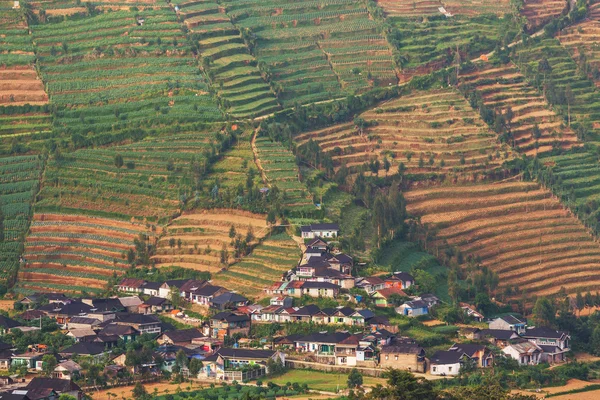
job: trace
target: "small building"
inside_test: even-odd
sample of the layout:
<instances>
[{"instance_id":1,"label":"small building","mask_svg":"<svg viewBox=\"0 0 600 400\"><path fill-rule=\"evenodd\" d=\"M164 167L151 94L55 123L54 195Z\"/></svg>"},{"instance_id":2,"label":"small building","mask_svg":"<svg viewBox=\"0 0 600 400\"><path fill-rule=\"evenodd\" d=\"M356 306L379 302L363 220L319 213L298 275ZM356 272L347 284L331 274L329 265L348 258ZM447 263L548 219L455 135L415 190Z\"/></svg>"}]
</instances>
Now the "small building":
<instances>
[{"instance_id":1,"label":"small building","mask_svg":"<svg viewBox=\"0 0 600 400\"><path fill-rule=\"evenodd\" d=\"M84 341L84 342L88 341L92 341L96 339L97 335L95 331L91 329L85 328L81 328L79 329L70 329L66 334L66 336L74 338L76 342Z\"/></svg>"},{"instance_id":2,"label":"small building","mask_svg":"<svg viewBox=\"0 0 600 400\"><path fill-rule=\"evenodd\" d=\"M458 375L464 361L470 357L468 355L459 351L436 351L430 359L430 372L432 375L451 376Z\"/></svg>"},{"instance_id":3,"label":"small building","mask_svg":"<svg viewBox=\"0 0 600 400\"><path fill-rule=\"evenodd\" d=\"M155 315L134 314L128 313L117 313L114 318L108 323L118 325L129 326L140 332L142 334L161 334L161 320Z\"/></svg>"},{"instance_id":4,"label":"small building","mask_svg":"<svg viewBox=\"0 0 600 400\"><path fill-rule=\"evenodd\" d=\"M130 296L126 297L120 297L119 300L121 304L127 312L133 313L137 313L140 305L144 303L138 296Z\"/></svg>"},{"instance_id":5,"label":"small building","mask_svg":"<svg viewBox=\"0 0 600 400\"><path fill-rule=\"evenodd\" d=\"M58 379L67 379L69 380L77 378L81 373L82 368L79 364L72 360L68 360L58 364L52 373L52 377Z\"/></svg>"},{"instance_id":6,"label":"small building","mask_svg":"<svg viewBox=\"0 0 600 400\"><path fill-rule=\"evenodd\" d=\"M10 332L12 330L11 329L19 327L21 324L15 320L11 318L7 317L3 315L0 315L0 335L3 335Z\"/></svg>"},{"instance_id":7,"label":"small building","mask_svg":"<svg viewBox=\"0 0 600 400\"><path fill-rule=\"evenodd\" d=\"M425 373L426 368L425 350L414 341L400 341L391 345L381 346L379 365L382 368L391 368L407 370L413 372Z\"/></svg>"},{"instance_id":8,"label":"small building","mask_svg":"<svg viewBox=\"0 0 600 400\"><path fill-rule=\"evenodd\" d=\"M76 355L83 357L89 358L93 363L100 363L105 354L110 353L110 350L106 350L104 345L100 343L94 342L79 342L60 351L59 354L63 357L69 359Z\"/></svg>"},{"instance_id":9,"label":"small building","mask_svg":"<svg viewBox=\"0 0 600 400\"><path fill-rule=\"evenodd\" d=\"M369 294L370 294L376 291L381 290L385 288L385 281L379 277L373 276L371 277L362 277L356 278L355 283L355 287L365 290Z\"/></svg>"},{"instance_id":10,"label":"small building","mask_svg":"<svg viewBox=\"0 0 600 400\"><path fill-rule=\"evenodd\" d=\"M566 353L570 351L570 337L568 333L545 327L534 328L527 328L522 337L527 340L534 343L541 348L543 352L541 358L541 362L547 362L550 364L560 363L566 361Z\"/></svg>"},{"instance_id":11,"label":"small building","mask_svg":"<svg viewBox=\"0 0 600 400\"><path fill-rule=\"evenodd\" d=\"M199 338L203 338L204 336L200 330L196 328L188 328L190 329L185 329L163 332L157 339L158 344L162 345L165 344L171 344L175 345L184 346L192 343L193 340Z\"/></svg>"},{"instance_id":12,"label":"small building","mask_svg":"<svg viewBox=\"0 0 600 400\"><path fill-rule=\"evenodd\" d=\"M303 239L326 238L335 238L339 236L339 225L334 223L322 223L320 224L313 224L306 226L301 226L301 235Z\"/></svg>"},{"instance_id":13,"label":"small building","mask_svg":"<svg viewBox=\"0 0 600 400\"><path fill-rule=\"evenodd\" d=\"M200 378L210 378L228 381L236 380L241 382L251 379L256 379L269 373L268 365L271 360L285 365L285 354L278 351L228 348L221 348L212 355L203 359L203 366L198 376Z\"/></svg>"},{"instance_id":14,"label":"small building","mask_svg":"<svg viewBox=\"0 0 600 400\"><path fill-rule=\"evenodd\" d=\"M210 318L209 323L211 337L222 339L226 336L231 336L236 333L239 333L245 336L249 334L251 324L251 320L249 316L244 314L238 314L231 312L223 311Z\"/></svg>"},{"instance_id":15,"label":"small building","mask_svg":"<svg viewBox=\"0 0 600 400\"><path fill-rule=\"evenodd\" d=\"M522 342L511 344L503 348L502 351L503 353L517 361L519 365L523 366L528 365L538 365L541 361L543 350L533 342L526 341L522 341Z\"/></svg>"},{"instance_id":16,"label":"small building","mask_svg":"<svg viewBox=\"0 0 600 400\"><path fill-rule=\"evenodd\" d=\"M414 317L428 314L429 305L425 301L421 300L412 300L414 301L409 301L396 308L396 313L410 317Z\"/></svg>"},{"instance_id":17,"label":"small building","mask_svg":"<svg viewBox=\"0 0 600 400\"><path fill-rule=\"evenodd\" d=\"M399 271L393 273L390 277L385 279L384 282L386 288L390 288L407 289L415 284L414 277L410 274L405 272Z\"/></svg>"},{"instance_id":18,"label":"small building","mask_svg":"<svg viewBox=\"0 0 600 400\"><path fill-rule=\"evenodd\" d=\"M462 353L466 354L474 361L475 361L478 367L483 368L491 367L494 365L494 361L495 357L493 352L488 348L484 345L474 344L469 344L455 343L448 350Z\"/></svg>"},{"instance_id":19,"label":"small building","mask_svg":"<svg viewBox=\"0 0 600 400\"><path fill-rule=\"evenodd\" d=\"M459 303L460 307L463 311L467 317L473 319L474 321L481 322L485 319L484 315L478 312L475 307L469 304L465 303Z\"/></svg>"},{"instance_id":20,"label":"small building","mask_svg":"<svg viewBox=\"0 0 600 400\"><path fill-rule=\"evenodd\" d=\"M326 282L312 282L308 281L303 283L301 287L304 294L313 297L323 297L334 298L338 296L340 290L340 286L332 283Z\"/></svg>"},{"instance_id":21,"label":"small building","mask_svg":"<svg viewBox=\"0 0 600 400\"><path fill-rule=\"evenodd\" d=\"M396 287L385 288L376 290L371 296L375 303L376 307L392 307L394 304L389 300L394 296L398 296L408 298L408 296L405 292L400 289Z\"/></svg>"},{"instance_id":22,"label":"small building","mask_svg":"<svg viewBox=\"0 0 600 400\"><path fill-rule=\"evenodd\" d=\"M293 303L293 298L285 296L275 296L270 299L270 305L272 306L276 306L288 308L292 307Z\"/></svg>"},{"instance_id":23,"label":"small building","mask_svg":"<svg viewBox=\"0 0 600 400\"><path fill-rule=\"evenodd\" d=\"M521 338L516 332L508 330L490 329L484 329L480 331L480 338L488 341L492 344L496 346L501 348L507 346L511 341Z\"/></svg>"},{"instance_id":24,"label":"small building","mask_svg":"<svg viewBox=\"0 0 600 400\"><path fill-rule=\"evenodd\" d=\"M94 329L100 329L101 321L95 318L85 317L72 317L66 325L66 328L70 330L85 329L89 330Z\"/></svg>"},{"instance_id":25,"label":"small building","mask_svg":"<svg viewBox=\"0 0 600 400\"><path fill-rule=\"evenodd\" d=\"M25 366L29 369L38 369L38 360L40 364L41 364L41 360L44 354L46 353L34 351L30 351L21 354L13 355L11 359L11 367ZM39 369L41 370L41 365Z\"/></svg>"},{"instance_id":26,"label":"small building","mask_svg":"<svg viewBox=\"0 0 600 400\"><path fill-rule=\"evenodd\" d=\"M84 398L83 393L79 386L71 380L63 379L50 378L34 377L25 388L27 394L31 392L38 393L41 391L52 391L59 395L68 395L73 397L78 400L82 400Z\"/></svg>"},{"instance_id":27,"label":"small building","mask_svg":"<svg viewBox=\"0 0 600 400\"><path fill-rule=\"evenodd\" d=\"M519 317L512 315L506 315L495 319L488 324L489 329L502 330L513 331L519 334L523 334L527 327L527 321Z\"/></svg>"},{"instance_id":28,"label":"small building","mask_svg":"<svg viewBox=\"0 0 600 400\"><path fill-rule=\"evenodd\" d=\"M121 292L136 293L143 293L145 284L148 283L144 279L130 278L124 278L117 286L117 290Z\"/></svg>"},{"instance_id":29,"label":"small building","mask_svg":"<svg viewBox=\"0 0 600 400\"><path fill-rule=\"evenodd\" d=\"M249 302L247 298L239 294L232 292L227 292L212 298L210 302L211 307L215 308L219 310L233 309L247 305Z\"/></svg>"},{"instance_id":30,"label":"small building","mask_svg":"<svg viewBox=\"0 0 600 400\"><path fill-rule=\"evenodd\" d=\"M28 310L18 315L18 318L27 321L39 320L41 318L45 317L46 315L45 313L39 310L38 310L32 309L34 310Z\"/></svg>"},{"instance_id":31,"label":"small building","mask_svg":"<svg viewBox=\"0 0 600 400\"><path fill-rule=\"evenodd\" d=\"M125 325L121 325L112 323L103 327L101 331L98 332L98 337L117 337L127 343L133 341L142 334L139 331L131 326Z\"/></svg>"},{"instance_id":32,"label":"small building","mask_svg":"<svg viewBox=\"0 0 600 400\"><path fill-rule=\"evenodd\" d=\"M151 296L151 297L147 299L141 307L145 305L149 310L149 312L153 313L157 313L168 312L174 309L171 301L165 298L155 296ZM141 312L139 313L145 314L145 312Z\"/></svg>"},{"instance_id":33,"label":"small building","mask_svg":"<svg viewBox=\"0 0 600 400\"><path fill-rule=\"evenodd\" d=\"M207 284L193 289L188 293L188 300L193 303L202 305L206 306L210 306L214 298L222 294L228 292L224 287Z\"/></svg>"},{"instance_id":34,"label":"small building","mask_svg":"<svg viewBox=\"0 0 600 400\"><path fill-rule=\"evenodd\" d=\"M159 292L159 290L162 284L158 282L147 282L143 285L142 290L142 294L152 296L158 296Z\"/></svg>"}]
</instances>

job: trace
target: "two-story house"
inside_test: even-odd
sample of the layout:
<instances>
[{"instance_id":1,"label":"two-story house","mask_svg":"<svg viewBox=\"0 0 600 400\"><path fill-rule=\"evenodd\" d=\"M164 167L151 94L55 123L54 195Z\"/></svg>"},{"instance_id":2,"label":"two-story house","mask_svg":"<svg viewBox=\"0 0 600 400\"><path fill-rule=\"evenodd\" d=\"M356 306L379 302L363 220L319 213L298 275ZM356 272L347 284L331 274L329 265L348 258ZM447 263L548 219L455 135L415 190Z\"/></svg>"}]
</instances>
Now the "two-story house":
<instances>
[{"instance_id":1,"label":"two-story house","mask_svg":"<svg viewBox=\"0 0 600 400\"><path fill-rule=\"evenodd\" d=\"M570 337L568 333L545 327L537 327L532 328L527 328L521 337L535 344L542 349L541 362L547 362L550 364L558 363L566 361L566 353L570 351Z\"/></svg>"},{"instance_id":2,"label":"two-story house","mask_svg":"<svg viewBox=\"0 0 600 400\"><path fill-rule=\"evenodd\" d=\"M226 336L231 336L236 333L248 336L251 324L251 320L249 316L244 314L239 314L227 311L223 311L210 318L209 322L211 338L212 337L223 339Z\"/></svg>"},{"instance_id":3,"label":"two-story house","mask_svg":"<svg viewBox=\"0 0 600 400\"><path fill-rule=\"evenodd\" d=\"M514 315L506 315L495 319L488 324L489 329L504 330L513 331L520 335L521 334L525 333L527 325L527 321L521 318Z\"/></svg>"}]
</instances>

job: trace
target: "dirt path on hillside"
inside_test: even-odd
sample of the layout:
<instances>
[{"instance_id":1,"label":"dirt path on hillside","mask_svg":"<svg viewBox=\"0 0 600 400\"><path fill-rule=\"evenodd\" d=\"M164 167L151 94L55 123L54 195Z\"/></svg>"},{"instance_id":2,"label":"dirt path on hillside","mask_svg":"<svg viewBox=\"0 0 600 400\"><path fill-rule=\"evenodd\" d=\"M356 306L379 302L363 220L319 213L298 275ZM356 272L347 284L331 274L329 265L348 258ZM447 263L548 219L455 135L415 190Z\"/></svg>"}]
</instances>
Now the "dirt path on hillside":
<instances>
[{"instance_id":1,"label":"dirt path on hillside","mask_svg":"<svg viewBox=\"0 0 600 400\"><path fill-rule=\"evenodd\" d=\"M258 132L258 128L254 130L251 142L252 152L253 150L254 161L261 175L261 180L262 178L264 186L269 186L268 183L266 175L262 166L260 160L257 147L256 146L256 137Z\"/></svg>"}]
</instances>

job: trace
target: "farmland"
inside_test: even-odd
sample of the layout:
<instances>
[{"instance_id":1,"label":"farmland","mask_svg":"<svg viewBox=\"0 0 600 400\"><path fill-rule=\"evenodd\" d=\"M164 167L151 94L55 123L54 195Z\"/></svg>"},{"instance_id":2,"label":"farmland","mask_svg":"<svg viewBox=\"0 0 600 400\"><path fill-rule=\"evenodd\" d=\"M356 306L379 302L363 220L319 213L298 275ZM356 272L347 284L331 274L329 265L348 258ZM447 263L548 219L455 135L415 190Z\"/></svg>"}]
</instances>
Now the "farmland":
<instances>
[{"instance_id":1,"label":"farmland","mask_svg":"<svg viewBox=\"0 0 600 400\"><path fill-rule=\"evenodd\" d=\"M566 11L567 7L567 0L525 0L520 13L527 19L528 26L530 29L534 29L545 24Z\"/></svg>"},{"instance_id":2,"label":"farmland","mask_svg":"<svg viewBox=\"0 0 600 400\"><path fill-rule=\"evenodd\" d=\"M229 17L216 2L197 2L184 0L171 3L193 34L194 41L197 43L204 69L219 97L224 108L235 117L253 117L266 114L278 109L279 105L276 98L269 85L263 78L257 66L257 61L248 49L240 32L231 22Z\"/></svg>"},{"instance_id":3,"label":"farmland","mask_svg":"<svg viewBox=\"0 0 600 400\"><path fill-rule=\"evenodd\" d=\"M300 254L297 244L285 233L269 235L264 241L254 248L251 255L242 259L241 261L233 264L224 271L217 274L213 275L213 281L217 284L221 284L229 288L234 288L244 294L255 297L261 296L261 289L281 279L282 274L293 268L297 265Z\"/></svg>"},{"instance_id":4,"label":"farmland","mask_svg":"<svg viewBox=\"0 0 600 400\"><path fill-rule=\"evenodd\" d=\"M547 101L538 93L537 89L529 84L525 78L513 64L496 67L479 65L472 71L461 75L461 88L467 92L475 91L480 97L483 104L506 115L509 108L513 116L510 122L510 137L505 139L516 149L529 155L548 152L555 148L569 148L578 141L574 132L566 126L562 118L549 108Z\"/></svg>"},{"instance_id":5,"label":"farmland","mask_svg":"<svg viewBox=\"0 0 600 400\"><path fill-rule=\"evenodd\" d=\"M396 28L388 37L397 50L396 60L400 65L402 70L401 81L409 80L413 75L421 75L429 73L456 61L456 52L458 48L462 61L467 58L471 59L493 50L497 43L504 37L513 38L517 33L513 23L506 19L500 19L494 15L486 15L470 18L459 16L451 18L446 18L439 14L439 16L417 21L411 19L394 17L387 20Z\"/></svg>"},{"instance_id":6,"label":"farmland","mask_svg":"<svg viewBox=\"0 0 600 400\"><path fill-rule=\"evenodd\" d=\"M423 227L422 239L425 234L433 238L426 243L428 249L456 248L463 254L465 264L475 261L498 273L500 278L500 289L511 294L526 293L530 295L554 294L563 286L569 294L579 289L597 290L600 284L596 278L600 256L600 247L578 219L570 214L551 192L532 182L505 182L470 186L453 186L411 190L405 194L408 212L419 217Z\"/></svg>"},{"instance_id":7,"label":"farmland","mask_svg":"<svg viewBox=\"0 0 600 400\"><path fill-rule=\"evenodd\" d=\"M181 132L173 134L155 137L125 145L102 149L84 149L76 151L58 160L54 159L48 163L43 189L36 207L37 211L65 210L69 212L87 213L91 215L99 215L126 220L133 218L139 221L165 222L172 216L176 215L188 199L194 196L193 188L206 167L215 145L215 139L211 134L199 132Z\"/></svg>"},{"instance_id":8,"label":"farmland","mask_svg":"<svg viewBox=\"0 0 600 400\"><path fill-rule=\"evenodd\" d=\"M596 86L600 86L600 77L596 71L600 68L600 56L598 52L598 44L600 40L600 15L599 17L587 19L562 31L557 38L564 47L568 50L571 55L579 64L579 68L583 67L587 74L594 77Z\"/></svg>"},{"instance_id":9,"label":"farmland","mask_svg":"<svg viewBox=\"0 0 600 400\"><path fill-rule=\"evenodd\" d=\"M385 12L389 16L398 16L406 18L420 17L428 15L440 15L439 8L443 6L439 0L378 0L377 3Z\"/></svg>"},{"instance_id":10,"label":"farmland","mask_svg":"<svg viewBox=\"0 0 600 400\"><path fill-rule=\"evenodd\" d=\"M461 175L488 172L501 167L504 162L512 157L512 153L508 146L498 145L495 133L491 132L458 91L451 89L417 91L385 103L360 115L365 122L366 128L359 127L352 123L338 125L320 130L298 135L294 139L301 146L311 139L319 143L322 150L332 155L336 167L345 166L352 172L358 172L366 163L368 169L373 161L377 160L380 166L385 164L385 158L390 164L390 172L395 173L400 163L404 164L408 174L417 175L448 174ZM376 171L381 175L389 173L379 166Z\"/></svg>"},{"instance_id":11,"label":"farmland","mask_svg":"<svg viewBox=\"0 0 600 400\"><path fill-rule=\"evenodd\" d=\"M301 182L298 167L295 162L294 154L289 150L283 147L281 143L271 141L267 138L259 137L255 141L257 161L259 168L264 174L267 184L270 188L277 187L282 193L282 205L287 209L297 214L314 210L314 206L312 200L309 196L307 187Z\"/></svg>"},{"instance_id":12,"label":"farmland","mask_svg":"<svg viewBox=\"0 0 600 400\"><path fill-rule=\"evenodd\" d=\"M153 232L148 225L136 222L127 222L104 218L73 214L36 213L26 239L24 252L25 264L19 271L19 290L41 290L48 288L59 291L72 291L71 286L98 289L104 288L113 274L122 275L129 266L126 253L134 246L134 240L141 234L148 235L150 242L155 241L152 237L160 232L160 228L155 228ZM65 283L67 277L70 284ZM53 285L47 288L46 284Z\"/></svg>"},{"instance_id":13,"label":"farmland","mask_svg":"<svg viewBox=\"0 0 600 400\"><path fill-rule=\"evenodd\" d=\"M260 66L268 75L282 105L288 107L296 103L305 104L362 92L368 88L379 85L386 85L397 81L390 50L384 38L379 34L380 24L372 19L363 5L349 0L336 0L323 4L310 1L302 1L286 4L276 1L251 0L240 2L230 1L224 2L229 15L240 30L255 35L254 53Z\"/></svg>"},{"instance_id":14,"label":"farmland","mask_svg":"<svg viewBox=\"0 0 600 400\"><path fill-rule=\"evenodd\" d=\"M207 84L199 69L176 16L169 7L140 12L122 11L93 14L78 19L33 26L33 38L39 61L41 74L52 102L60 107L54 122L54 132L75 135L80 139L75 146L107 144L130 137L132 131L139 132L151 128L157 130L180 124L188 124L200 118L208 123L222 118L222 114L208 92Z\"/></svg>"},{"instance_id":15,"label":"farmland","mask_svg":"<svg viewBox=\"0 0 600 400\"><path fill-rule=\"evenodd\" d=\"M0 205L4 219L4 228L0 240L0 278L13 283L18 267L22 244L29 225L32 212L32 203L38 190L40 177L42 169L42 160L37 156L20 156L0 158Z\"/></svg>"},{"instance_id":16,"label":"farmland","mask_svg":"<svg viewBox=\"0 0 600 400\"><path fill-rule=\"evenodd\" d=\"M186 268L214 273L246 255L242 253L236 255L235 240L245 241L247 246L252 247L267 234L266 216L233 209L214 209L200 211L186 212L171 222L165 229L166 233L158 242L156 254L153 259L157 267L174 265ZM234 236L230 237L230 228L234 226Z\"/></svg>"}]
</instances>

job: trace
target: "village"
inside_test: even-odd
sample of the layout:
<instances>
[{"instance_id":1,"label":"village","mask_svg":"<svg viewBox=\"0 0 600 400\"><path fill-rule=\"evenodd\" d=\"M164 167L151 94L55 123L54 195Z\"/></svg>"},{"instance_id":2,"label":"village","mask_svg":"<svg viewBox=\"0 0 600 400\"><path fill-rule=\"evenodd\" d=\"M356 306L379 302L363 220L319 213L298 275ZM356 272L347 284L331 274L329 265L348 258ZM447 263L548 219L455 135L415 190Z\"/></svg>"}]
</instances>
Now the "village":
<instances>
[{"instance_id":1,"label":"village","mask_svg":"<svg viewBox=\"0 0 600 400\"><path fill-rule=\"evenodd\" d=\"M380 376L389 368L405 370L429 379L457 376L466 370L493 368L498 358L514 360L518 366L565 363L571 348L570 334L543 326L532 326L520 315L485 316L469 304L461 303L459 308L468 322L450 334L451 346L433 352L390 320L397 318L412 320L427 318L442 302L436 295L418 291L419 283L409 272L398 272L377 276L357 277L353 259L330 245L340 232L337 224L318 224L301 228L306 245L298 267L284 274L281 280L264 289L265 298L255 303L238 293L205 280L180 279L157 282L136 278L123 278L114 289L120 295L106 298L74 298L62 293L34 293L16 301L11 316L0 316L0 367L6 371L0 379L2 398L39 400L52 399L64 393L81 399L90 387L130 384L176 377L204 382L246 382L260 380L289 369L305 369L347 373L355 369L365 376ZM320 307L325 302L341 301L347 305ZM61 337L48 343L47 331ZM352 293L366 293L368 299Z\"/></svg>"}]
</instances>

